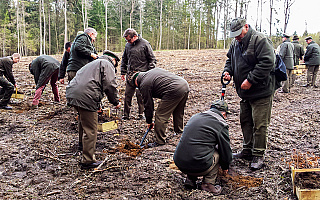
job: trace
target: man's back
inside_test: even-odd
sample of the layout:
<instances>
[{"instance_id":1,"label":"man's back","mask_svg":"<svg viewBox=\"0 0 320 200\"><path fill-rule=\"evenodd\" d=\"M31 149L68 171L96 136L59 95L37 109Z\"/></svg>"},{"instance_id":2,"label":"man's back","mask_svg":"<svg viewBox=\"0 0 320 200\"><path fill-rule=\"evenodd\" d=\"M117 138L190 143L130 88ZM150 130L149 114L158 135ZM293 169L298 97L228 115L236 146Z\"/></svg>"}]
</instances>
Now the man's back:
<instances>
[{"instance_id":1,"label":"man's back","mask_svg":"<svg viewBox=\"0 0 320 200\"><path fill-rule=\"evenodd\" d=\"M176 149L174 156L174 160L177 166L181 169L186 172L192 172L194 173L204 171L209 168L212 162L214 151L218 151L220 156L219 161L223 169L226 169L232 159L231 147L229 143L230 141L229 137L228 126L226 122L223 117L218 110L214 109L209 110L192 116L185 127L179 143Z\"/></svg>"}]
</instances>

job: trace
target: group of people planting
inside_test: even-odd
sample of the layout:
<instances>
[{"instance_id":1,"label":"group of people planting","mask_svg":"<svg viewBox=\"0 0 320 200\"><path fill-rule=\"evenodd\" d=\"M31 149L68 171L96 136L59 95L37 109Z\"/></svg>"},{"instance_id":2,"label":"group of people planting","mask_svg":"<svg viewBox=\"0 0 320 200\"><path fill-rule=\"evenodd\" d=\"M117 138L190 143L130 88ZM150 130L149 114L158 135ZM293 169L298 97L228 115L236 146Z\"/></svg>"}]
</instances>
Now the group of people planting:
<instances>
[{"instance_id":1,"label":"group of people planting","mask_svg":"<svg viewBox=\"0 0 320 200\"><path fill-rule=\"evenodd\" d=\"M276 59L275 52L271 40L263 34L256 31L242 18L235 18L230 25L230 37L235 38L231 43L227 56L225 67L222 73L223 79L228 81L233 78L235 88L240 98L240 119L243 136L243 147L242 151L232 154L227 121L228 105L223 99L214 101L208 110L192 116L185 126L183 121L184 111L190 90L187 81L181 77L156 66L156 60L149 42L141 37L135 30L130 28L125 31L123 35L127 42L121 60L121 79L126 82L123 120L131 120L130 113L132 102L132 98L136 92L138 107L138 119L146 120L148 128L154 128L155 136L154 141L148 144L149 148L165 145L166 141L166 130L171 114L173 118L174 133L182 135L173 157L176 166L187 175L185 186L191 188L198 188L199 182L198 177L203 177L200 188L216 195L220 194L222 189L216 183L219 167L226 174L233 158L249 160L251 170L258 170L263 167L265 151L267 147L267 131L270 121L273 97L276 89L276 80L274 74ZM102 56L98 56L93 44L97 36L96 29L88 28L78 34L72 43L68 42L65 46L65 51L61 64L55 59L46 55L41 55L30 63L29 68L34 77L36 85L36 91L31 108L36 109L46 84L50 81L55 101L59 103L60 99L56 81L64 82L64 77L67 72L68 82L66 89L67 104L74 107L78 114L79 149L82 153L81 167L85 169L95 168L103 162L96 160L94 152L96 148L98 116L97 112L100 108L101 101L105 95L116 109L120 109L121 105L118 94L116 79L116 71L120 58L114 53L105 49ZM0 67L1 100L0 105L2 109L13 109L7 105L13 92L15 83L12 73L12 64L18 62L21 57L18 53L9 58L1 58ZM154 113L154 98L161 99Z\"/></svg>"}]
</instances>

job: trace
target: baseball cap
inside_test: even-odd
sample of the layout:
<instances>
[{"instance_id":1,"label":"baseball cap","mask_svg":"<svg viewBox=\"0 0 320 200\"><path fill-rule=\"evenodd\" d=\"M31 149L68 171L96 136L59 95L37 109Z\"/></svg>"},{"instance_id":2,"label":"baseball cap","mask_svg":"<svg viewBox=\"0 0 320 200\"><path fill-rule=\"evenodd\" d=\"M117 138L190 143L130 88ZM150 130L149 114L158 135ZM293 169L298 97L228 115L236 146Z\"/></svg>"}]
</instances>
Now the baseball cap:
<instances>
[{"instance_id":1,"label":"baseball cap","mask_svg":"<svg viewBox=\"0 0 320 200\"><path fill-rule=\"evenodd\" d=\"M228 37L233 38L239 36L241 34L243 26L246 24L246 20L240 17L239 18L233 19L231 23L230 24L230 36Z\"/></svg>"},{"instance_id":2,"label":"baseball cap","mask_svg":"<svg viewBox=\"0 0 320 200\"><path fill-rule=\"evenodd\" d=\"M228 113L228 107L227 103L223 100L216 100L213 102L212 103L210 108L215 108L220 111L222 111Z\"/></svg>"}]
</instances>

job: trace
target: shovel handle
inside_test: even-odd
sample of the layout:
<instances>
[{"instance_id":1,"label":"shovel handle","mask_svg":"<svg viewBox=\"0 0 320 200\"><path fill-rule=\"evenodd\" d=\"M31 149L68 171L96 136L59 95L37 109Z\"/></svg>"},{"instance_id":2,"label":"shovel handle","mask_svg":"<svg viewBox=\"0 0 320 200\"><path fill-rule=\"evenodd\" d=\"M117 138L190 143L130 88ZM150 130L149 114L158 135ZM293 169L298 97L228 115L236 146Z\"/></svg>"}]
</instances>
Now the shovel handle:
<instances>
[{"instance_id":1,"label":"shovel handle","mask_svg":"<svg viewBox=\"0 0 320 200\"><path fill-rule=\"evenodd\" d=\"M151 128L149 127L143 137L139 145L139 146L143 146L142 145L148 133L151 129L152 127Z\"/></svg>"},{"instance_id":2,"label":"shovel handle","mask_svg":"<svg viewBox=\"0 0 320 200\"><path fill-rule=\"evenodd\" d=\"M224 87L229 84L231 80L230 80L226 82L224 82L224 76L226 75L222 74L221 79L221 83L223 87L224 85Z\"/></svg>"}]
</instances>

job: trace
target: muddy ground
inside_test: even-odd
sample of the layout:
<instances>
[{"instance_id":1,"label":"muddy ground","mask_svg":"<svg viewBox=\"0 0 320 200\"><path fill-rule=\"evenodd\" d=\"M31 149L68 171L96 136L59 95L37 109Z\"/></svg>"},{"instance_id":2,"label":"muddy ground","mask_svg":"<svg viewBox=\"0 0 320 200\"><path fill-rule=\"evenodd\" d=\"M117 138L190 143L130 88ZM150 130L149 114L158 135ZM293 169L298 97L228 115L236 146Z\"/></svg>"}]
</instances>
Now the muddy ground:
<instances>
[{"instance_id":1,"label":"muddy ground","mask_svg":"<svg viewBox=\"0 0 320 200\"><path fill-rule=\"evenodd\" d=\"M172 159L175 148L181 135L174 135L171 121L167 129L167 145L150 149L144 149L138 157L124 153L129 147L124 144L139 143L146 130L146 122L137 119L137 107L133 106L131 120L119 122L119 130L98 133L98 137L96 153L98 160L107 160L98 172L81 170L78 165L81 158L81 153L77 151L77 143L78 139L76 115L71 108L66 105L65 92L66 85L59 84L59 89L62 99L61 104L53 103L53 96L50 84L46 87L41 100L41 106L36 110L28 110L28 104L34 95L35 87L33 76L28 72L27 65L35 57L27 57L13 67L19 91L24 91L26 97L22 100L16 99L11 100L12 111L0 110L0 199L7 199L260 199L298 199L292 193L291 172L288 164L294 149L301 152L310 152L320 157L319 141L320 119L320 89L300 87L305 83L305 75L298 76L294 86L289 94L276 93L274 99L264 169L252 172L248 167L250 163L240 160L234 160L231 166L230 173L227 177L223 177L219 181L223 188L222 195L214 196L205 191L184 189L183 182L185 175L178 171L172 163ZM221 89L220 78L226 57L226 50L191 50L189 51L167 51L155 52L158 62L158 66L166 69L184 78L188 81L191 90L185 111L185 124L193 114L207 110L213 100L220 98ZM242 149L242 137L239 120L239 98L230 83L226 91L226 99L231 113L228 117L231 145L234 153ZM124 84L120 78L119 69L117 79L121 97L124 98ZM153 131L147 137L145 143L152 142ZM103 106L111 108L111 113L115 113L111 105L107 103ZM56 58L60 61L63 55L57 55Z\"/></svg>"}]
</instances>

